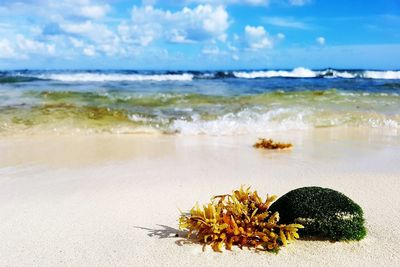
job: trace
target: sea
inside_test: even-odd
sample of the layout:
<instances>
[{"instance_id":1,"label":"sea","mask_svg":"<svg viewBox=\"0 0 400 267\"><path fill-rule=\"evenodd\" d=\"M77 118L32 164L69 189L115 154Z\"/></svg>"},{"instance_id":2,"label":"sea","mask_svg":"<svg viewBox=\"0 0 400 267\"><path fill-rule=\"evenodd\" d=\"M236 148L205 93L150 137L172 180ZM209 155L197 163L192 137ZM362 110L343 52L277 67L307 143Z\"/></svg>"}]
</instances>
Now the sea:
<instances>
[{"instance_id":1,"label":"sea","mask_svg":"<svg viewBox=\"0 0 400 267\"><path fill-rule=\"evenodd\" d=\"M310 129L328 127L383 128L396 131L400 129L400 70L347 70L329 69L313 70L300 67L289 70L241 70L219 71L147 71L125 70L24 70L0 71L0 135L31 134L49 132L64 134L90 134L103 133L118 134L153 133L191 135L226 135L263 134L273 131Z\"/></svg>"}]
</instances>

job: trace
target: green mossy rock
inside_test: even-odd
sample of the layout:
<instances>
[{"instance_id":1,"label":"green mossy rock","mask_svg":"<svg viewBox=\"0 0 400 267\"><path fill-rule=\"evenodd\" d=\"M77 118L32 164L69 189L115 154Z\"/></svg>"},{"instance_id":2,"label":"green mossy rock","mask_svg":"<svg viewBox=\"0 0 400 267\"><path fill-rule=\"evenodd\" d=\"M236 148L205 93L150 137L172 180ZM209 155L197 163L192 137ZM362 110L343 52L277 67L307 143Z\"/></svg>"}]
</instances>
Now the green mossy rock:
<instances>
[{"instance_id":1,"label":"green mossy rock","mask_svg":"<svg viewBox=\"0 0 400 267\"><path fill-rule=\"evenodd\" d=\"M299 231L300 237L312 237L321 239L325 239L337 241L344 240L360 240L365 237L366 231L364 224L363 212L360 206L343 194L337 191L331 189L318 187L305 187L293 190L284 195L271 205L270 210L273 212L278 211L280 216L280 222L285 224L294 223L300 223L305 227Z\"/></svg>"}]
</instances>

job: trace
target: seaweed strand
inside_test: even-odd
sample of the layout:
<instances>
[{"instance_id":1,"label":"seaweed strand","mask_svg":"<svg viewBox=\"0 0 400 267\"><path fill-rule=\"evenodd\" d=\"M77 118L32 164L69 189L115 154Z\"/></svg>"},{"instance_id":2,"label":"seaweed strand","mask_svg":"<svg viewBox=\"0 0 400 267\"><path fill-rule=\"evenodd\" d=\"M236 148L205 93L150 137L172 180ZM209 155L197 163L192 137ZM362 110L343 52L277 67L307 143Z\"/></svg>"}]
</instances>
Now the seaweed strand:
<instances>
[{"instance_id":1,"label":"seaweed strand","mask_svg":"<svg viewBox=\"0 0 400 267\"><path fill-rule=\"evenodd\" d=\"M188 215L182 214L179 220L179 226L181 230L189 230L188 237L193 237L202 244L211 246L214 251L221 252L223 247L230 251L235 244L240 248L246 247L253 248L259 250L277 252L281 246L286 246L289 242L299 238L297 231L304 226L297 224L279 224L279 212L272 213L268 210L271 204L276 198L276 196L268 196L264 202L255 190L253 193L249 188L245 189L242 187L228 195L219 195L212 198L211 202L201 207L197 204L191 209Z\"/></svg>"}]
</instances>

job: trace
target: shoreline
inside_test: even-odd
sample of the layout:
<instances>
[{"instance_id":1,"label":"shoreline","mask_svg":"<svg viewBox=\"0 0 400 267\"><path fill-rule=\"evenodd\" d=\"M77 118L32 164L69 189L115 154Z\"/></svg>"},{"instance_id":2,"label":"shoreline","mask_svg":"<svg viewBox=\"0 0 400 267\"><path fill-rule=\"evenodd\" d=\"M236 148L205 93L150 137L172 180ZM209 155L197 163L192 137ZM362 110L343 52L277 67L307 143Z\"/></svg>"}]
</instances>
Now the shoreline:
<instances>
[{"instance_id":1,"label":"shoreline","mask_svg":"<svg viewBox=\"0 0 400 267\"><path fill-rule=\"evenodd\" d=\"M384 165L383 161L390 161L394 151L400 145L399 132L395 129L337 127L312 129L275 131L263 135L257 134L227 135L195 135L151 133L119 134L104 133L88 134L63 134L44 132L33 135L25 134L10 136L0 136L0 148L3 152L0 156L0 168L18 166L29 164L51 167L63 167L63 165L80 166L93 165L111 162L116 162L134 160L146 157L158 157L170 153L184 151L189 146L205 149L209 149L208 153L217 153L222 149L234 151L243 150L255 156L265 156L275 160L286 156L286 160L301 160L305 156L309 162L315 160L320 161L336 159L349 162L354 158L369 160L369 156L379 152L384 158L387 150L390 156L384 159L376 158ZM274 151L258 150L253 147L259 138L271 138L275 141L292 143L294 146L292 150L278 150ZM394 165L386 164L389 169ZM344 167L355 167L351 164ZM347 162L342 162L344 166Z\"/></svg>"},{"instance_id":2,"label":"shoreline","mask_svg":"<svg viewBox=\"0 0 400 267\"><path fill-rule=\"evenodd\" d=\"M325 128L308 131L274 132L267 136L241 136L123 135L0 137L0 176L0 238L4 241L0 246L0 265L12 266L39 265L43 266L56 265L66 266L77 265L210 266L232 266L247 265L251 266L276 265L319 266L323 264L339 266L352 265L400 265L400 249L395 245L400 243L400 232L398 228L400 200L398 193L400 189L400 141L397 134L379 129L372 130ZM268 193L280 196L295 188L312 185L327 187L343 192L363 208L368 232L367 237L359 242L297 241L282 249L277 255L237 249L216 253L209 247L202 253L202 246L197 244L181 244L182 237L174 237L178 224L179 210L188 210L197 202L206 203L212 195L227 193L243 184L251 186L263 196ZM290 151L262 151L251 147L258 137L269 137L277 141L292 142L295 147Z\"/></svg>"}]
</instances>

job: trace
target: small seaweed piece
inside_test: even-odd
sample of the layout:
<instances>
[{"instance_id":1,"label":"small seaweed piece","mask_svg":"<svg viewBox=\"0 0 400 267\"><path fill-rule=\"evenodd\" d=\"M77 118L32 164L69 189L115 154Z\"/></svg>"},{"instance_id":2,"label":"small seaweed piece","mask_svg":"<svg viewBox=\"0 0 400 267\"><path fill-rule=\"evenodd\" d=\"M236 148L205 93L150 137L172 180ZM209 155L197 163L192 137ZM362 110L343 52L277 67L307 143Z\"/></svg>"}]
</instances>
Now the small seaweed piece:
<instances>
[{"instance_id":1,"label":"small seaweed piece","mask_svg":"<svg viewBox=\"0 0 400 267\"><path fill-rule=\"evenodd\" d=\"M279 224L279 212L272 213L268 210L271 204L276 198L276 196L268 196L264 202L258 195L256 191L250 191L250 187L246 189L242 187L230 194L214 196L209 203L201 207L197 204L191 209L189 214L182 214L179 220L179 228L182 230L189 230L188 237L194 236L196 240L205 245L210 245L214 251L221 252L224 245L228 251L235 245L242 249L244 247L254 248L260 250L275 252L279 251L281 246L286 246L288 242L299 238L297 231L304 226L297 224Z\"/></svg>"},{"instance_id":2,"label":"small seaweed piece","mask_svg":"<svg viewBox=\"0 0 400 267\"><path fill-rule=\"evenodd\" d=\"M255 148L272 149L270 150L283 149L290 149L294 146L292 144L288 143L284 143L276 142L271 139L261 138L259 138L258 142L257 142L253 145Z\"/></svg>"}]
</instances>

